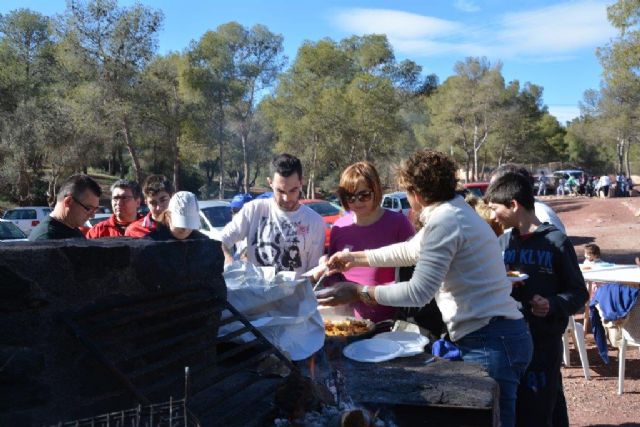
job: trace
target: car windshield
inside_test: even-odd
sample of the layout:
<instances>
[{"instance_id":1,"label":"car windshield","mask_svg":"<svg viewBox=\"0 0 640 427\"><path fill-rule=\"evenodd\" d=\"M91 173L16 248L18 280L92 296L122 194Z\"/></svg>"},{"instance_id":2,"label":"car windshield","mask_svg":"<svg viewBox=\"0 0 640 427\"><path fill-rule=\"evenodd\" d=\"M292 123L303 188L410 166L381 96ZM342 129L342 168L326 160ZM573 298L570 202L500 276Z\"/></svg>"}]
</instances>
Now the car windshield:
<instances>
[{"instance_id":1,"label":"car windshield","mask_svg":"<svg viewBox=\"0 0 640 427\"><path fill-rule=\"evenodd\" d=\"M213 227L223 227L230 222L232 217L231 213L231 209L227 206L218 206L214 207L201 208L201 210L205 215Z\"/></svg>"},{"instance_id":2,"label":"car windshield","mask_svg":"<svg viewBox=\"0 0 640 427\"><path fill-rule=\"evenodd\" d=\"M25 234L16 226L10 222L0 222L0 240L21 239L26 238Z\"/></svg>"},{"instance_id":3,"label":"car windshield","mask_svg":"<svg viewBox=\"0 0 640 427\"><path fill-rule=\"evenodd\" d=\"M402 198L400 199L401 203L402 209L410 209L411 207L409 202L407 198Z\"/></svg>"},{"instance_id":4,"label":"car windshield","mask_svg":"<svg viewBox=\"0 0 640 427\"><path fill-rule=\"evenodd\" d=\"M322 216L334 216L340 214L340 209L328 202L313 202L311 203L307 203L306 205L317 213Z\"/></svg>"},{"instance_id":5,"label":"car windshield","mask_svg":"<svg viewBox=\"0 0 640 427\"><path fill-rule=\"evenodd\" d=\"M99 223L108 219L108 217L95 217L88 220L92 227L93 226Z\"/></svg>"},{"instance_id":6,"label":"car windshield","mask_svg":"<svg viewBox=\"0 0 640 427\"><path fill-rule=\"evenodd\" d=\"M14 210L10 210L5 213L4 219L15 220L31 220L37 218L36 210L32 209L16 209Z\"/></svg>"}]
</instances>

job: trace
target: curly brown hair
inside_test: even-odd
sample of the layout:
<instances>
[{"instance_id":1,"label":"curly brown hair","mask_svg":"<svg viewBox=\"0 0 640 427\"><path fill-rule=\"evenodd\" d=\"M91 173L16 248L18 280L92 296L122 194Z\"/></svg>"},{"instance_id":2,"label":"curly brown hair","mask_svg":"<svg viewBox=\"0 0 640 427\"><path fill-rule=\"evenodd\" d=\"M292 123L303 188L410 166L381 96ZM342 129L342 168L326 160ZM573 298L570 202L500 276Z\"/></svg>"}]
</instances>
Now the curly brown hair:
<instances>
[{"instance_id":1,"label":"curly brown hair","mask_svg":"<svg viewBox=\"0 0 640 427\"><path fill-rule=\"evenodd\" d=\"M416 152L403 162L397 171L397 179L398 185L407 191L412 191L417 193L430 202L438 202L452 199L455 195L455 191L457 183L456 172L456 166L453 160L443 153L434 150L424 149Z\"/></svg>"}]
</instances>

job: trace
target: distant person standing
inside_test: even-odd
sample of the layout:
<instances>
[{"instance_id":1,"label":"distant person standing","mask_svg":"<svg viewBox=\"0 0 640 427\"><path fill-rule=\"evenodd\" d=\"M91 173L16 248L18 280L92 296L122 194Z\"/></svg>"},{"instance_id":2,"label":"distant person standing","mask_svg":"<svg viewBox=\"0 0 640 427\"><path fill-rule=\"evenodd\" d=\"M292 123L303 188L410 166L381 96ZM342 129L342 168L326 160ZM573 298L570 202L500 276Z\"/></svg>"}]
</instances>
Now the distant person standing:
<instances>
[{"instance_id":1,"label":"distant person standing","mask_svg":"<svg viewBox=\"0 0 640 427\"><path fill-rule=\"evenodd\" d=\"M168 208L170 199L174 192L172 183L163 175L150 175L144 181L142 190L146 204L149 208L149 213L145 216L135 221L128 226L125 232L125 236L130 237L143 237L156 229L162 213Z\"/></svg>"},{"instance_id":2,"label":"distant person standing","mask_svg":"<svg viewBox=\"0 0 640 427\"><path fill-rule=\"evenodd\" d=\"M538 196L545 195L546 195L548 179L549 178L545 175L544 171L540 171L540 175L538 179L538 181L539 185L537 194Z\"/></svg>"},{"instance_id":3,"label":"distant person standing","mask_svg":"<svg viewBox=\"0 0 640 427\"><path fill-rule=\"evenodd\" d=\"M106 220L94 225L87 233L87 239L93 239L107 237L117 237L124 236L127 227L139 218L137 211L141 201L141 190L139 184L134 181L124 179L120 179L111 185L111 200L112 208L114 213Z\"/></svg>"},{"instance_id":4,"label":"distant person standing","mask_svg":"<svg viewBox=\"0 0 640 427\"><path fill-rule=\"evenodd\" d=\"M609 197L609 191L611 183L609 176L605 174L600 177L598 184L599 192L599 196L603 198L605 198Z\"/></svg>"},{"instance_id":5,"label":"distant person standing","mask_svg":"<svg viewBox=\"0 0 640 427\"><path fill-rule=\"evenodd\" d=\"M29 236L29 241L56 239L79 238L84 239L85 237L79 229L88 219L92 218L99 207L99 201L101 190L97 182L87 175L80 174L69 177L62 185L57 195L56 204L53 211L37 226L33 229Z\"/></svg>"},{"instance_id":6,"label":"distant person standing","mask_svg":"<svg viewBox=\"0 0 640 427\"><path fill-rule=\"evenodd\" d=\"M566 181L564 175L560 177L559 177L557 181L556 195L558 196L562 195L563 197L565 194L565 185Z\"/></svg>"}]
</instances>

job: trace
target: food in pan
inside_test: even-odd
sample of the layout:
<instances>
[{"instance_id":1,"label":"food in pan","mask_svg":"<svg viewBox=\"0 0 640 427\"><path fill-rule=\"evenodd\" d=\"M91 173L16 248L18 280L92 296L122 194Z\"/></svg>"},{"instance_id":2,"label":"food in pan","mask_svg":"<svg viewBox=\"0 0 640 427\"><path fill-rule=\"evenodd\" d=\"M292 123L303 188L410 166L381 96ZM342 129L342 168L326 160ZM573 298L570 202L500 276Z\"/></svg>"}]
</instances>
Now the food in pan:
<instances>
[{"instance_id":1,"label":"food in pan","mask_svg":"<svg viewBox=\"0 0 640 427\"><path fill-rule=\"evenodd\" d=\"M518 271L507 271L507 276L510 277L518 277L522 274Z\"/></svg>"},{"instance_id":2,"label":"food in pan","mask_svg":"<svg viewBox=\"0 0 640 427\"><path fill-rule=\"evenodd\" d=\"M324 320L325 332L326 336L354 336L364 334L370 331L369 323L363 320L352 319L352 320Z\"/></svg>"}]
</instances>

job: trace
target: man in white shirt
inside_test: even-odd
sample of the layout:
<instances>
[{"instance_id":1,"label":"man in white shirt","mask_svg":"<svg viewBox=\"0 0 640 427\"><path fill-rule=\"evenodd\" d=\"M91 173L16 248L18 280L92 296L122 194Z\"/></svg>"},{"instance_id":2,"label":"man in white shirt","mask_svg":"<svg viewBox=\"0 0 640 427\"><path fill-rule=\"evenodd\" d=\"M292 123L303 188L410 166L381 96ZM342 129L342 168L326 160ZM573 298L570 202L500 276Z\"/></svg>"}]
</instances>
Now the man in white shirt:
<instances>
[{"instance_id":1,"label":"man in white shirt","mask_svg":"<svg viewBox=\"0 0 640 427\"><path fill-rule=\"evenodd\" d=\"M221 239L226 264L233 262L233 244L247 238L247 259L257 266L274 266L277 271L295 271L298 276L317 265L324 250L325 226L322 217L308 207L299 203L303 182L301 161L293 155L281 154L275 157L271 164L271 176L268 182L273 191L273 197L266 199L257 199L245 204L222 231Z\"/></svg>"}]
</instances>

